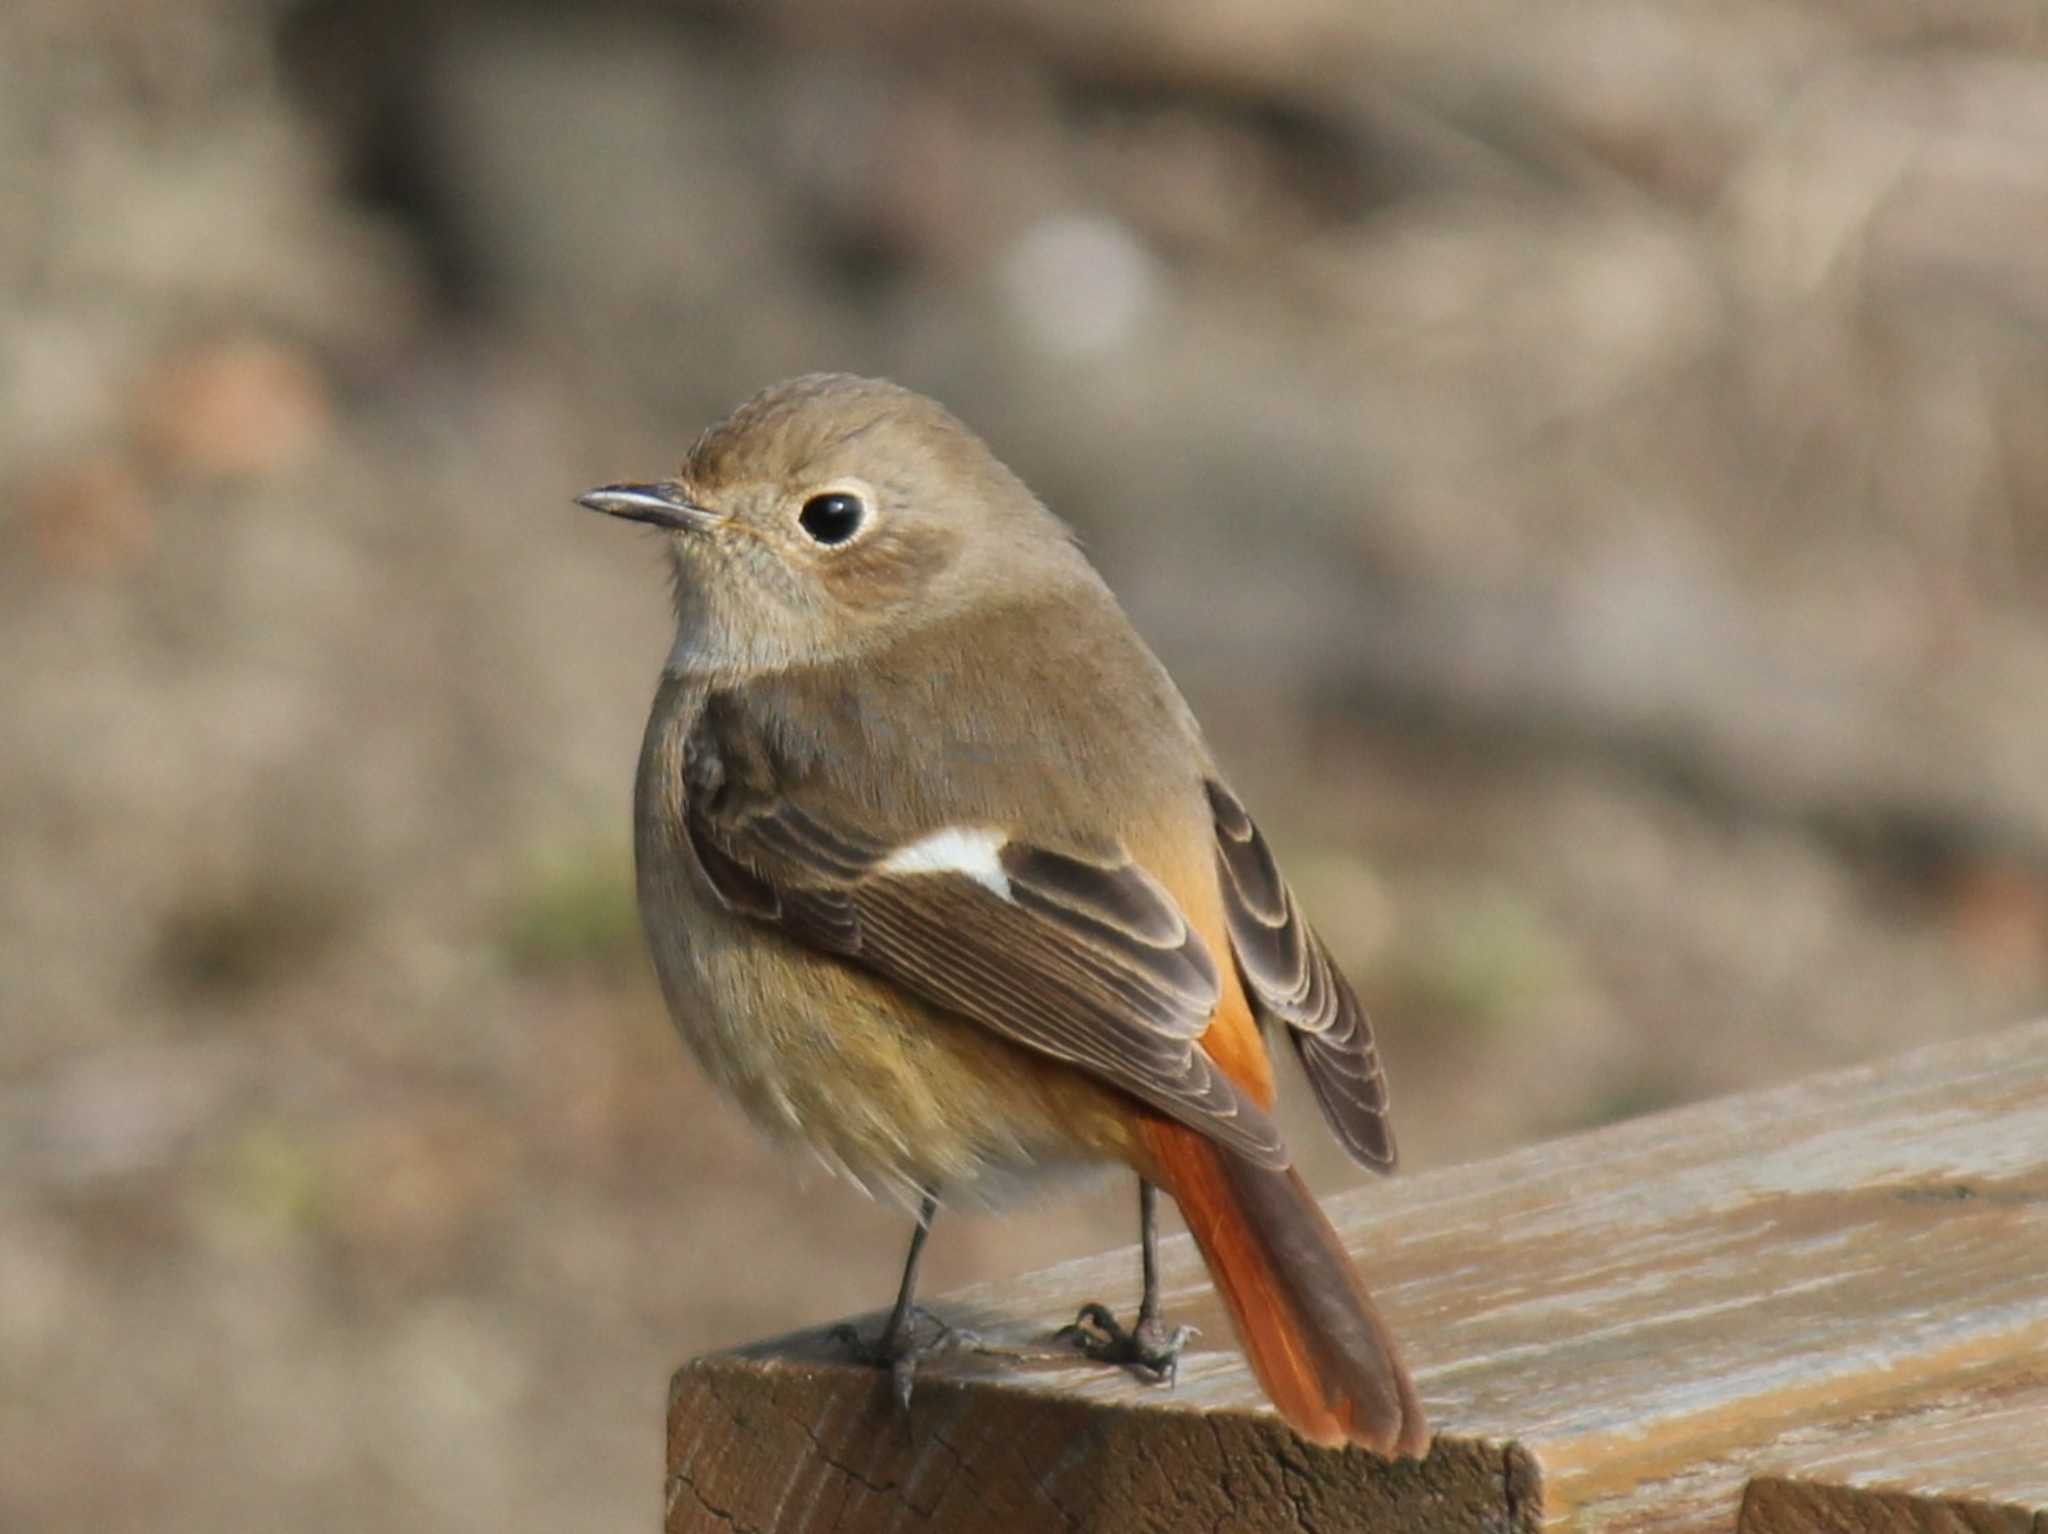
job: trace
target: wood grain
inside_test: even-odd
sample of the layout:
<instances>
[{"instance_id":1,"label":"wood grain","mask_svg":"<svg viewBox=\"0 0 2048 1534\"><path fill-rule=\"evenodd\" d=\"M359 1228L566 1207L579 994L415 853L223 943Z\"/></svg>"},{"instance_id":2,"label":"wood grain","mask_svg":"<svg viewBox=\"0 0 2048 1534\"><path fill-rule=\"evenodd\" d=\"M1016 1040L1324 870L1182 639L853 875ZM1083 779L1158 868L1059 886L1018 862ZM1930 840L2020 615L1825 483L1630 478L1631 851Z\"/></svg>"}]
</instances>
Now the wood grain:
<instances>
[{"instance_id":1,"label":"wood grain","mask_svg":"<svg viewBox=\"0 0 2048 1534\"><path fill-rule=\"evenodd\" d=\"M1751 1482L1743 1499L1737 1534L2048 1534L2048 1513L2029 1515L2025 1510L1961 1498L1929 1498L1895 1492L1867 1491L1773 1477L1761 1477Z\"/></svg>"},{"instance_id":2,"label":"wood grain","mask_svg":"<svg viewBox=\"0 0 2048 1534\"><path fill-rule=\"evenodd\" d=\"M1171 1392L1074 1359L1047 1343L1083 1298L1135 1306L1136 1253L1118 1251L948 1297L933 1308L982 1339L927 1366L908 1420L892 1415L878 1377L843 1364L823 1332L805 1333L695 1363L676 1375L670 1410L668 1529L869 1530L1510 1530L1554 1527L1789 1534L1794 1530L2048 1530L2048 1022L1775 1089L1645 1119L1332 1199L1329 1210L1402 1338L1440 1436L1427 1462L1402 1465L1298 1444L1271 1417L1230 1342L1228 1326L1185 1239L1162 1250L1169 1317L1203 1328Z\"/></svg>"}]
</instances>

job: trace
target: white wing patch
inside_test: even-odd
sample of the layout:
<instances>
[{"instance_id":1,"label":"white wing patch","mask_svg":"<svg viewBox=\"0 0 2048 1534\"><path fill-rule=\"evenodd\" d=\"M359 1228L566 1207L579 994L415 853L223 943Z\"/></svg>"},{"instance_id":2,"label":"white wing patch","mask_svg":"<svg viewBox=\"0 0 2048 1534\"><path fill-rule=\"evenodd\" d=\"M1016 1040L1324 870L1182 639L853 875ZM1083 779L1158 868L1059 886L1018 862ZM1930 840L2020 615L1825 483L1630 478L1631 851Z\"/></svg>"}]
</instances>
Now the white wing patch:
<instances>
[{"instance_id":1,"label":"white wing patch","mask_svg":"<svg viewBox=\"0 0 2048 1534\"><path fill-rule=\"evenodd\" d=\"M897 849L878 866L882 872L905 875L949 872L963 874L1006 901L1013 899L1010 880L997 855L1008 840L1002 832L983 828L954 828L948 827Z\"/></svg>"}]
</instances>

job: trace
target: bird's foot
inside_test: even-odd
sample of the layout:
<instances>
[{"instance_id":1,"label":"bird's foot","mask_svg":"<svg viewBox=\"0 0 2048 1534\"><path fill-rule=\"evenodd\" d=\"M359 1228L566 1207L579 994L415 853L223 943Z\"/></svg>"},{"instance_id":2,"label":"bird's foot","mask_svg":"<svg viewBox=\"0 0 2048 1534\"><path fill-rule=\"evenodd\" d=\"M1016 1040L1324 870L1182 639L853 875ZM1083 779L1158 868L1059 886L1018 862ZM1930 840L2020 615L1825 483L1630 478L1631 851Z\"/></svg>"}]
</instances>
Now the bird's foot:
<instances>
[{"instance_id":1,"label":"bird's foot","mask_svg":"<svg viewBox=\"0 0 2048 1534\"><path fill-rule=\"evenodd\" d=\"M873 1341L865 1340L851 1324L836 1325L829 1334L832 1340L842 1345L854 1361L887 1371L899 1410L909 1410L917 1366L924 1359L946 1352L980 1346L977 1334L949 1325L922 1306L912 1306L899 1325L886 1325Z\"/></svg>"},{"instance_id":2,"label":"bird's foot","mask_svg":"<svg viewBox=\"0 0 2048 1534\"><path fill-rule=\"evenodd\" d=\"M1082 1306L1075 1322L1058 1330L1054 1340L1066 1342L1094 1360L1130 1367L1152 1383L1171 1386L1176 1380L1180 1356L1188 1340L1200 1334L1195 1327L1184 1325L1169 1328L1155 1316L1141 1315L1136 1325L1126 1330L1105 1305L1091 1302Z\"/></svg>"}]
</instances>

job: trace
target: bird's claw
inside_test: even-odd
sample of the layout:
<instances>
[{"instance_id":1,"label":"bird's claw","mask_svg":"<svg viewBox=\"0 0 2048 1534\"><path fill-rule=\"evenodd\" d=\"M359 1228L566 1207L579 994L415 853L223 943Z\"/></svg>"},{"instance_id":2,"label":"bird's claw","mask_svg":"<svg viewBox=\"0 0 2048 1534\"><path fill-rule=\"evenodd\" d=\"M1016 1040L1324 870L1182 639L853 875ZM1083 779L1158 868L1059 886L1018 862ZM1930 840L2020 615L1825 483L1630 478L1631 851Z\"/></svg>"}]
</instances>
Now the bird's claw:
<instances>
[{"instance_id":1,"label":"bird's claw","mask_svg":"<svg viewBox=\"0 0 2048 1534\"><path fill-rule=\"evenodd\" d=\"M1186 1324L1169 1328L1155 1316L1141 1315L1136 1325L1126 1330L1105 1305L1091 1301L1081 1307L1074 1322L1059 1329L1054 1341L1065 1341L1092 1359L1132 1368L1153 1383L1171 1386L1176 1382L1180 1355L1189 1340L1199 1335L1198 1329Z\"/></svg>"},{"instance_id":2,"label":"bird's claw","mask_svg":"<svg viewBox=\"0 0 2048 1534\"><path fill-rule=\"evenodd\" d=\"M887 1371L898 1410L907 1412L912 1398L917 1366L921 1361L936 1354L981 1345L977 1334L951 1326L920 1305L911 1307L900 1326L888 1326L872 1341L863 1338L852 1324L843 1323L830 1329L829 1339L843 1346L856 1362ZM928 1325L932 1334L923 1340L918 1335L920 1323Z\"/></svg>"}]
</instances>

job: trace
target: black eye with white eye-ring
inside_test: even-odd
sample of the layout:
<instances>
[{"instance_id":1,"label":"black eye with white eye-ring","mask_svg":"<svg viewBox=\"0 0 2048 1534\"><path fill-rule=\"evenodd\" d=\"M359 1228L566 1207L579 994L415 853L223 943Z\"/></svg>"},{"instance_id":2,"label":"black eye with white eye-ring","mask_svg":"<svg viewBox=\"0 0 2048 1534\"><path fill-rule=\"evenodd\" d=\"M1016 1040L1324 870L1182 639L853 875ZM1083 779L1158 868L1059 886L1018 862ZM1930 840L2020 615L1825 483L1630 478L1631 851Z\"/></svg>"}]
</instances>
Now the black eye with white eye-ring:
<instances>
[{"instance_id":1,"label":"black eye with white eye-ring","mask_svg":"<svg viewBox=\"0 0 2048 1534\"><path fill-rule=\"evenodd\" d=\"M860 496L846 491L831 491L812 496L804 502L798 517L799 524L813 541L825 546L844 544L859 532L867 517L867 507Z\"/></svg>"}]
</instances>

